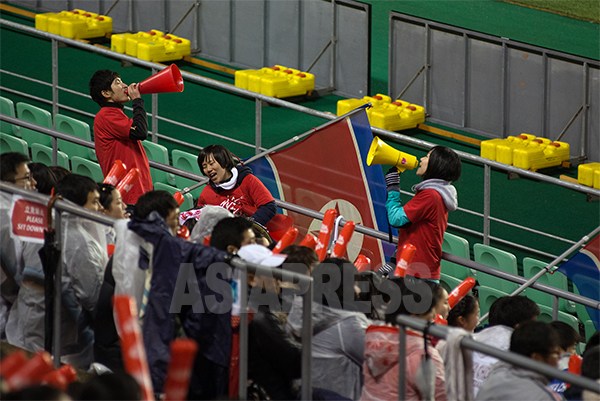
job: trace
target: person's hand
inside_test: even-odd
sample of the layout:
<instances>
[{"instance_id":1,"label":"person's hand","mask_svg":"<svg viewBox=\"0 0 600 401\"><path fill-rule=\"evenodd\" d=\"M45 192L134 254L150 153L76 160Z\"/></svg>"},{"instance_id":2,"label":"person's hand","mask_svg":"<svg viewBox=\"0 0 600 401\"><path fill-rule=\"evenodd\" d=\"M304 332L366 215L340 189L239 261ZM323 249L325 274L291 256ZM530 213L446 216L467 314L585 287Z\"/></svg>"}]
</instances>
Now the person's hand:
<instances>
[{"instance_id":1,"label":"person's hand","mask_svg":"<svg viewBox=\"0 0 600 401\"><path fill-rule=\"evenodd\" d=\"M400 191L400 186L399 188L400 180L400 175L397 168L395 167L391 167L385 175L386 189L388 192L393 191Z\"/></svg>"},{"instance_id":2,"label":"person's hand","mask_svg":"<svg viewBox=\"0 0 600 401\"><path fill-rule=\"evenodd\" d=\"M141 98L141 94L139 90L139 84L137 83L133 83L129 85L127 89L128 95L129 96L131 100L139 98Z\"/></svg>"}]
</instances>

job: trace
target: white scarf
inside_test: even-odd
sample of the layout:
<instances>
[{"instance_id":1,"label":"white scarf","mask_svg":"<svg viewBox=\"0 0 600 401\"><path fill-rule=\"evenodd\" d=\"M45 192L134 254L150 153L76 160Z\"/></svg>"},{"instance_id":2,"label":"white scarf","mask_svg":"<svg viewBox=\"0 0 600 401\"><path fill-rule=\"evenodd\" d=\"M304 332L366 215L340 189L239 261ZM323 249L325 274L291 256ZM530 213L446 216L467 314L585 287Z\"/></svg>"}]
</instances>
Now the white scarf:
<instances>
[{"instance_id":1,"label":"white scarf","mask_svg":"<svg viewBox=\"0 0 600 401\"><path fill-rule=\"evenodd\" d=\"M234 188L237 182L238 174L237 168L233 167L231 171L232 175L232 177L227 181L222 183L216 184L215 183L216 186L225 190L230 190Z\"/></svg>"}]
</instances>

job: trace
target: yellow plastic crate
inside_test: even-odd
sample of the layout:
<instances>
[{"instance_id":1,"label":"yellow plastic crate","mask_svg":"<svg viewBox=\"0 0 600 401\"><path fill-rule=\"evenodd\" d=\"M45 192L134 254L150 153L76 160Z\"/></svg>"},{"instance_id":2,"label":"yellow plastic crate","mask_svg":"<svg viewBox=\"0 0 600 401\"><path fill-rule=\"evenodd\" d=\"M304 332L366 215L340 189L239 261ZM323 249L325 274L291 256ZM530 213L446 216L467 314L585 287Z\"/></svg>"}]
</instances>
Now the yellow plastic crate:
<instances>
[{"instance_id":1,"label":"yellow plastic crate","mask_svg":"<svg viewBox=\"0 0 600 401\"><path fill-rule=\"evenodd\" d=\"M594 172L594 178L593 187L597 189L600 189L600 169Z\"/></svg>"},{"instance_id":2,"label":"yellow plastic crate","mask_svg":"<svg viewBox=\"0 0 600 401\"><path fill-rule=\"evenodd\" d=\"M530 141L522 147L515 148L513 151L513 166L524 169L534 169L533 167L537 165L545 159L544 149L552 142L550 139L538 137Z\"/></svg>"},{"instance_id":3,"label":"yellow plastic crate","mask_svg":"<svg viewBox=\"0 0 600 401\"><path fill-rule=\"evenodd\" d=\"M125 42L125 54L135 57L138 57L138 48L140 44L148 42L155 40L160 37L164 36L164 32L157 30L149 30L151 31L143 32L141 31L135 34L126 37Z\"/></svg>"},{"instance_id":4,"label":"yellow plastic crate","mask_svg":"<svg viewBox=\"0 0 600 401\"><path fill-rule=\"evenodd\" d=\"M530 170L537 171L535 170L551 167L558 166L562 164L562 162L570 160L570 146L568 143L559 141L553 141L546 146L543 151L545 157L533 160L532 161Z\"/></svg>"},{"instance_id":5,"label":"yellow plastic crate","mask_svg":"<svg viewBox=\"0 0 600 401\"><path fill-rule=\"evenodd\" d=\"M480 145L480 156L487 159L492 160L496 160L496 150L498 145L502 144L507 140L504 138L496 138L488 140L482 141Z\"/></svg>"},{"instance_id":6,"label":"yellow plastic crate","mask_svg":"<svg viewBox=\"0 0 600 401\"><path fill-rule=\"evenodd\" d=\"M578 166L578 183L583 185L596 188L600 187L600 182L597 184L595 184L596 176L600 176L600 162L594 162L592 163L582 164Z\"/></svg>"},{"instance_id":7,"label":"yellow plastic crate","mask_svg":"<svg viewBox=\"0 0 600 401\"><path fill-rule=\"evenodd\" d=\"M37 14L35 18L35 28L41 30L73 39L84 39L104 36L112 31L112 18L107 16L78 9L70 11L62 11L58 13L49 13Z\"/></svg>"},{"instance_id":8,"label":"yellow plastic crate","mask_svg":"<svg viewBox=\"0 0 600 401\"><path fill-rule=\"evenodd\" d=\"M496 161L506 164L511 165L513 164L513 152L515 148L524 147L526 146L528 142L536 138L536 136L531 134L523 133L517 136L508 136L504 142L496 146Z\"/></svg>"},{"instance_id":9,"label":"yellow plastic crate","mask_svg":"<svg viewBox=\"0 0 600 401\"><path fill-rule=\"evenodd\" d=\"M263 94L267 96L282 98L293 96L303 95L314 90L315 79L314 74L287 67L280 65L276 65L271 67L265 67L258 70L240 70L235 72L235 86L238 87Z\"/></svg>"},{"instance_id":10,"label":"yellow plastic crate","mask_svg":"<svg viewBox=\"0 0 600 401\"><path fill-rule=\"evenodd\" d=\"M159 36L152 40L148 41L138 42L137 49L137 57L146 61L159 62L179 60L191 54L191 44L190 40L170 34L162 36Z\"/></svg>"},{"instance_id":11,"label":"yellow plastic crate","mask_svg":"<svg viewBox=\"0 0 600 401\"><path fill-rule=\"evenodd\" d=\"M392 102L380 104L366 111L371 125L380 128L391 131L397 131L412 128L425 121L425 109L421 106L400 100Z\"/></svg>"},{"instance_id":12,"label":"yellow plastic crate","mask_svg":"<svg viewBox=\"0 0 600 401\"><path fill-rule=\"evenodd\" d=\"M345 114L367 103L371 103L373 107L382 106L382 105L391 103L391 99L388 95L378 94L374 96L365 96L361 99L354 98L346 99L341 100L337 102L337 108L336 112L338 116ZM367 114L369 114L369 110L367 110Z\"/></svg>"}]
</instances>

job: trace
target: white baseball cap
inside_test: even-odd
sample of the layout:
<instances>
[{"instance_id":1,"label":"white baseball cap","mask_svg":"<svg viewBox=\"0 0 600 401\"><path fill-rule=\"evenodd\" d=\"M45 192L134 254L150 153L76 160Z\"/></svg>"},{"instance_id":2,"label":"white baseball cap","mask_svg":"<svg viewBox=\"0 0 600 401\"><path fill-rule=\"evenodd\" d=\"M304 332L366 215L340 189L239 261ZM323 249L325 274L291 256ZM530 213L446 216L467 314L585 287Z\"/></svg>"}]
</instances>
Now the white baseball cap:
<instances>
[{"instance_id":1,"label":"white baseball cap","mask_svg":"<svg viewBox=\"0 0 600 401\"><path fill-rule=\"evenodd\" d=\"M275 254L265 246L256 244L250 244L241 247L237 254L243 259L249 262L260 265L270 267L277 267L281 265L286 260L287 255Z\"/></svg>"}]
</instances>

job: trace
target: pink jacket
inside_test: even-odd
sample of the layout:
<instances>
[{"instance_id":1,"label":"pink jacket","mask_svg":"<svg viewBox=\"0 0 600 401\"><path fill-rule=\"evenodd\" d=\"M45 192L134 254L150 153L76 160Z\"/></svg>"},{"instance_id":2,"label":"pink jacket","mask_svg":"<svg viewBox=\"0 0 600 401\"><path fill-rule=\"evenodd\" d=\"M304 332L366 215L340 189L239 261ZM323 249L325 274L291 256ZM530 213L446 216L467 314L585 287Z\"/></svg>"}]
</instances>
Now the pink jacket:
<instances>
[{"instance_id":1,"label":"pink jacket","mask_svg":"<svg viewBox=\"0 0 600 401\"><path fill-rule=\"evenodd\" d=\"M397 327L387 326L373 326L367 328L365 342L365 361L363 366L364 382L360 401L385 401L398 398L398 359L399 331ZM423 334L407 330L406 375L406 400L416 401L423 399L415 382L416 374L424 354ZM435 367L435 401L446 401L445 378L443 360L437 350L432 345L428 350Z\"/></svg>"}]
</instances>

